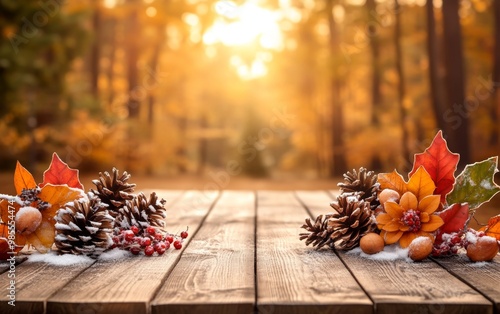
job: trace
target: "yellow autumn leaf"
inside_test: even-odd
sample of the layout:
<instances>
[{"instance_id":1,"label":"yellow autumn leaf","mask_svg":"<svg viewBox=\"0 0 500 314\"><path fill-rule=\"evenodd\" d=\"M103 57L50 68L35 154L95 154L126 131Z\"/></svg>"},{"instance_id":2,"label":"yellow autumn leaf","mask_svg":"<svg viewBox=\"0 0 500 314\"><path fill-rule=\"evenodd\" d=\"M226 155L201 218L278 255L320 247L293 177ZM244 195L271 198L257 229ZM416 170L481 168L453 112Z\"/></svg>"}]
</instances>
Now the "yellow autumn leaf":
<instances>
[{"instance_id":1,"label":"yellow autumn leaf","mask_svg":"<svg viewBox=\"0 0 500 314\"><path fill-rule=\"evenodd\" d=\"M428 173L422 165L417 170L410 178L407 187L408 191L412 192L416 196L419 201L425 197L429 195L433 195L434 191L435 191L436 187L432 179Z\"/></svg>"}]
</instances>

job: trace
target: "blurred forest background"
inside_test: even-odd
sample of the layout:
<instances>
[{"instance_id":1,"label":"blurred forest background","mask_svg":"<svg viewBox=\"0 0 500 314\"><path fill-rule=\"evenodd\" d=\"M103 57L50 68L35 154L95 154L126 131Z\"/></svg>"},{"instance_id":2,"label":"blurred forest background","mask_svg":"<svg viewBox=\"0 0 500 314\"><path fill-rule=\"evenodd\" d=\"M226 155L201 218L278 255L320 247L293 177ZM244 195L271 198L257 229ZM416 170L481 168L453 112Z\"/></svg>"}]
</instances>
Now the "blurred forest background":
<instances>
[{"instance_id":1,"label":"blurred forest background","mask_svg":"<svg viewBox=\"0 0 500 314\"><path fill-rule=\"evenodd\" d=\"M362 166L378 171L409 170L415 153L422 152L430 143L438 129L442 129L452 151L461 153L461 165L500 154L500 0L219 0L0 0L0 170L12 173L17 159L31 171L44 171L54 151L72 167L92 173L116 167L134 174L165 176L204 176L222 171L232 176L242 174L258 177L298 178L326 178L338 176L350 168Z\"/></svg>"}]
</instances>

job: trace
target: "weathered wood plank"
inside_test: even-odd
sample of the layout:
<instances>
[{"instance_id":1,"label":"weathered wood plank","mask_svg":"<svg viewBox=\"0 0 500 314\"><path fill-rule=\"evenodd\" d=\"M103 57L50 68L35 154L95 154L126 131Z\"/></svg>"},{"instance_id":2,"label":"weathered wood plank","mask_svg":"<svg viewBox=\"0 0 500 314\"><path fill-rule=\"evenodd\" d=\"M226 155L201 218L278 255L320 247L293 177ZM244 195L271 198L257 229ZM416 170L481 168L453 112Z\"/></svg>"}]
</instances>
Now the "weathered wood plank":
<instances>
[{"instance_id":1,"label":"weathered wood plank","mask_svg":"<svg viewBox=\"0 0 500 314\"><path fill-rule=\"evenodd\" d=\"M372 313L373 307L371 302L336 255L332 252L317 252L308 248L298 240L298 235L301 231L300 227L308 214L297 200L293 192L271 192L259 191L257 205L257 308L260 313Z\"/></svg>"},{"instance_id":2,"label":"weathered wood plank","mask_svg":"<svg viewBox=\"0 0 500 314\"><path fill-rule=\"evenodd\" d=\"M460 278L479 291L495 304L496 313L500 313L500 291L499 287L500 279L500 256L497 256L492 262L486 263L475 263L471 262L464 256L458 256L447 258L433 259L439 264L457 277Z\"/></svg>"},{"instance_id":3,"label":"weathered wood plank","mask_svg":"<svg viewBox=\"0 0 500 314\"><path fill-rule=\"evenodd\" d=\"M169 276L152 303L152 313L201 313L205 314L234 313L252 314L254 309L255 295L254 257L255 241L255 194L251 192L230 192L226 191L222 195L200 229L184 252L182 258Z\"/></svg>"},{"instance_id":4,"label":"weathered wood plank","mask_svg":"<svg viewBox=\"0 0 500 314\"><path fill-rule=\"evenodd\" d=\"M360 257L356 255L338 251L339 256L374 302L377 313L403 313L425 311L431 313L435 311L445 313L492 313L492 304L485 298L473 289L445 271L438 265L429 260L419 263L410 263L401 260L395 261L376 261ZM331 202L331 196L322 192L296 192L297 196L309 207L313 215L325 214L318 209L318 204Z\"/></svg>"},{"instance_id":5,"label":"weathered wood plank","mask_svg":"<svg viewBox=\"0 0 500 314\"><path fill-rule=\"evenodd\" d=\"M178 251L171 248L165 255L152 257L140 256L114 261L98 261L61 289L47 301L47 313L79 313L92 310L92 313L148 313L150 308L150 302L168 274L175 266L190 239L190 236L184 243L183 249ZM217 197L218 192L201 192L191 191L185 193L178 202L174 203L168 211L167 228L169 232L176 233L185 229L189 224L191 233L195 234Z\"/></svg>"},{"instance_id":6,"label":"weathered wood plank","mask_svg":"<svg viewBox=\"0 0 500 314\"><path fill-rule=\"evenodd\" d=\"M15 278L15 307L8 304L8 299L5 293L0 294L0 313L17 313L21 314L28 313L44 313L45 301L56 291L60 289L92 264L92 263L67 266L56 266L38 262L26 262L16 267ZM2 292L8 292L8 287L11 280L7 277L8 273L5 273L0 276L0 286Z\"/></svg>"}]
</instances>

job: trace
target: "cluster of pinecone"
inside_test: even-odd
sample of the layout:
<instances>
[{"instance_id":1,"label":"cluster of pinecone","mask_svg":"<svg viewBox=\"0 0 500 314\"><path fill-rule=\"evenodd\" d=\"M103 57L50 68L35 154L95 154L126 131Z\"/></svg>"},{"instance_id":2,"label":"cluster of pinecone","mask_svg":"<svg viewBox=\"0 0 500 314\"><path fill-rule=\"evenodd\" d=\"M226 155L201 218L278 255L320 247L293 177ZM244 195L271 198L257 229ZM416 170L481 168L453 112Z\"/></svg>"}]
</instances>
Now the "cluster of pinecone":
<instances>
[{"instance_id":1,"label":"cluster of pinecone","mask_svg":"<svg viewBox=\"0 0 500 314\"><path fill-rule=\"evenodd\" d=\"M345 181L338 184L341 193L334 202L329 205L334 209L333 213L318 216L313 223L308 217L302 227L308 231L299 235L301 240L305 240L306 245L311 244L318 249L326 245L333 249L349 250L359 245L360 238L369 232L373 232L376 228L373 212L379 205L377 194L379 191L379 185L377 182L377 176L373 171L369 171L364 168L360 168L359 171L354 170L343 175Z\"/></svg>"},{"instance_id":2,"label":"cluster of pinecone","mask_svg":"<svg viewBox=\"0 0 500 314\"><path fill-rule=\"evenodd\" d=\"M56 233L55 244L61 253L79 254L94 257L98 256L113 244L112 237L114 232L135 226L144 231L149 226L163 228L165 224L166 212L164 205L166 201L158 198L155 192L151 193L149 200L143 193L133 194L136 185L128 183L130 176L126 171L120 176L117 169L113 168L111 176L108 172L99 173L99 179L92 182L97 188L89 191L86 198L81 198L60 209L55 217L56 223Z\"/></svg>"}]
</instances>

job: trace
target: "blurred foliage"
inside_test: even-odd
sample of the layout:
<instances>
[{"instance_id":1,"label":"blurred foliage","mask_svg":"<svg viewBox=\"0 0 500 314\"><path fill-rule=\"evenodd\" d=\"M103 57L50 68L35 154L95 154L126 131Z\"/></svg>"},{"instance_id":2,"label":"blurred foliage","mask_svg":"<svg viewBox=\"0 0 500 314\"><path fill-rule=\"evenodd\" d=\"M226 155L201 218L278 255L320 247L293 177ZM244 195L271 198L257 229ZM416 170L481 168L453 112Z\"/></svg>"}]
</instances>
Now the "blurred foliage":
<instances>
[{"instance_id":1,"label":"blurred foliage","mask_svg":"<svg viewBox=\"0 0 500 314\"><path fill-rule=\"evenodd\" d=\"M397 103L398 78L395 65L393 1L378 1L375 16L377 34L368 34L368 13L362 1L336 0L333 12L327 12L326 1L300 0L260 1L136 0L34 1L0 0L0 167L12 170L17 159L34 167L39 163L46 164L54 150L73 167L86 171L104 170L113 166L133 172L170 175L186 173L209 174L236 164L245 174L257 176L296 174L305 177L326 177L331 172L333 149L342 150L350 167L368 166L372 157L380 158L386 171L412 162L402 157L400 124ZM401 40L406 87L404 105L408 113L407 121L411 152L419 152L429 145L436 128L429 95L424 1L401 1L403 27ZM488 79L492 70L493 31L492 0L464 0L461 7L468 95L473 95L481 82ZM473 158L480 158L499 153L499 147L488 143L486 139L498 123L489 114L494 103L487 97L471 114ZM377 36L381 47L382 103L378 109L381 123L377 128L370 124L371 65L368 48L371 36ZM344 147L332 147L332 99L338 99L344 108ZM328 14L333 14L339 27L341 55L330 54ZM332 94L330 81L334 64L338 70L343 86L339 94ZM139 117L131 119L129 113L131 99L139 103ZM97 91L91 86L92 76L97 78ZM437 23L441 23L441 14L436 7ZM139 48L137 56L130 55L133 47ZM133 80L130 74L131 66L135 69Z\"/></svg>"}]
</instances>

